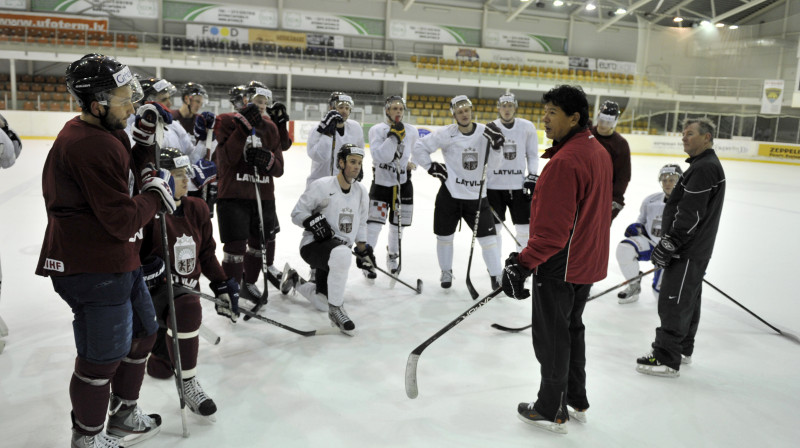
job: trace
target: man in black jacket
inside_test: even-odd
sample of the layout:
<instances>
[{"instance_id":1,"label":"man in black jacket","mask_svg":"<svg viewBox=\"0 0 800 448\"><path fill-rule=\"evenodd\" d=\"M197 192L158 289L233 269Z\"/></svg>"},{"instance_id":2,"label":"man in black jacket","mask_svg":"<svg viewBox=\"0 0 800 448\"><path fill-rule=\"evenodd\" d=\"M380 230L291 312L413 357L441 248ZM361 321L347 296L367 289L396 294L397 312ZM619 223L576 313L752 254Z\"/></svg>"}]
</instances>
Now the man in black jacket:
<instances>
[{"instance_id":1,"label":"man in black jacket","mask_svg":"<svg viewBox=\"0 0 800 448\"><path fill-rule=\"evenodd\" d=\"M702 282L713 250L724 200L726 180L722 166L713 148L714 123L706 118L690 118L683 121L683 143L690 167L684 174L665 205L662 226L663 236L650 257L656 266L664 268L662 287L659 295L658 312L662 324L656 330L656 336L651 352L637 360L637 371L644 374L669 377L678 377L681 364L690 364L700 316Z\"/></svg>"}]
</instances>

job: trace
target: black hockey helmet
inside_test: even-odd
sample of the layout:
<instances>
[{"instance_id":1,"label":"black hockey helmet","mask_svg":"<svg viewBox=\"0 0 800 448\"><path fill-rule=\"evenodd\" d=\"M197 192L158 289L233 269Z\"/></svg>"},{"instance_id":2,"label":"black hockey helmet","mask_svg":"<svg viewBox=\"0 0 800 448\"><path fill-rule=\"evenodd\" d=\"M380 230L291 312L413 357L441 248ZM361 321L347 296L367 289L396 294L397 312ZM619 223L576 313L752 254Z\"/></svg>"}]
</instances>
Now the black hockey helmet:
<instances>
[{"instance_id":1,"label":"black hockey helmet","mask_svg":"<svg viewBox=\"0 0 800 448\"><path fill-rule=\"evenodd\" d=\"M393 95L388 97L385 99L385 110L388 110L391 106L393 104L397 102L403 103L402 104L405 110L406 106L406 102L405 99L401 96L397 95Z\"/></svg>"},{"instance_id":2,"label":"black hockey helmet","mask_svg":"<svg viewBox=\"0 0 800 448\"><path fill-rule=\"evenodd\" d=\"M151 77L152 78L138 79L143 91L145 101L156 101L158 96L163 92L167 92L171 98L173 96L177 93L177 90L171 82L161 78Z\"/></svg>"},{"instance_id":3,"label":"black hockey helmet","mask_svg":"<svg viewBox=\"0 0 800 448\"><path fill-rule=\"evenodd\" d=\"M165 147L160 149L159 167L170 171L183 168L185 169L189 167L190 163L189 157L180 152L178 149L171 147Z\"/></svg>"},{"instance_id":4,"label":"black hockey helmet","mask_svg":"<svg viewBox=\"0 0 800 448\"><path fill-rule=\"evenodd\" d=\"M331 110L335 109L337 104L339 101L339 97L342 96L348 96L343 92L339 91L335 91L333 92L332 92L329 98L329 106Z\"/></svg>"},{"instance_id":5,"label":"black hockey helmet","mask_svg":"<svg viewBox=\"0 0 800 448\"><path fill-rule=\"evenodd\" d=\"M613 101L607 100L602 105L599 114L604 115L611 117L615 120L620 116L620 109L619 104Z\"/></svg>"},{"instance_id":6,"label":"black hockey helmet","mask_svg":"<svg viewBox=\"0 0 800 448\"><path fill-rule=\"evenodd\" d=\"M185 97L197 95L203 97L203 105L208 101L208 95L206 90L203 85L193 82L187 82L182 86L181 91L182 100L187 103Z\"/></svg>"},{"instance_id":7,"label":"black hockey helmet","mask_svg":"<svg viewBox=\"0 0 800 448\"><path fill-rule=\"evenodd\" d=\"M244 106L243 99L245 91L245 85L237 85L239 86L234 86L230 89L228 93L230 102L236 109L240 109Z\"/></svg>"},{"instance_id":8,"label":"black hockey helmet","mask_svg":"<svg viewBox=\"0 0 800 448\"><path fill-rule=\"evenodd\" d=\"M346 161L348 155L359 155L363 158L365 154L364 148L362 148L354 144L346 143L341 146L337 155L337 167L339 161Z\"/></svg>"},{"instance_id":9,"label":"black hockey helmet","mask_svg":"<svg viewBox=\"0 0 800 448\"><path fill-rule=\"evenodd\" d=\"M676 164L666 164L659 170L659 174L658 179L660 183L663 179L663 176L668 175L675 175L682 176L683 172L680 166Z\"/></svg>"},{"instance_id":10,"label":"black hockey helmet","mask_svg":"<svg viewBox=\"0 0 800 448\"><path fill-rule=\"evenodd\" d=\"M268 89L264 83L258 81L252 80L248 84L244 86L244 92L243 97L250 103L254 97L259 95L264 96L267 100L267 104L271 106L273 97L271 90Z\"/></svg>"},{"instance_id":11,"label":"black hockey helmet","mask_svg":"<svg viewBox=\"0 0 800 448\"><path fill-rule=\"evenodd\" d=\"M108 56L92 53L85 56L69 65L65 73L67 89L82 109L88 109L94 100L107 107L110 91L128 84L132 90L131 103L139 102L143 97L141 86L131 72L129 67Z\"/></svg>"}]
</instances>

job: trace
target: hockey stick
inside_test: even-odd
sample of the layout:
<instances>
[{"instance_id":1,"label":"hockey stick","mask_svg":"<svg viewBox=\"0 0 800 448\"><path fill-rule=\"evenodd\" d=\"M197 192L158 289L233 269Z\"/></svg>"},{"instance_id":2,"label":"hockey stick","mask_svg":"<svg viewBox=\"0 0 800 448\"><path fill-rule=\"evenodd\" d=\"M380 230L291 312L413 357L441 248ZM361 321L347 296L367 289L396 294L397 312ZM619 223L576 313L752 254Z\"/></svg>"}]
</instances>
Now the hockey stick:
<instances>
[{"instance_id":1,"label":"hockey stick","mask_svg":"<svg viewBox=\"0 0 800 448\"><path fill-rule=\"evenodd\" d=\"M639 280L645 276L655 271L656 267L650 270L640 274L635 277L618 284L602 292L587 298L586 302L588 302L598 298L610 292L628 284L634 281ZM495 323L491 325L491 327L502 331L514 333L523 331L527 329L533 327L530 324L522 327L508 327Z\"/></svg>"},{"instance_id":2,"label":"hockey stick","mask_svg":"<svg viewBox=\"0 0 800 448\"><path fill-rule=\"evenodd\" d=\"M495 210L490 206L490 210L491 210L495 218L502 224L505 229L516 243L518 247L523 247L516 238L515 236L508 227L503 220L501 220L499 216Z\"/></svg>"},{"instance_id":3,"label":"hockey stick","mask_svg":"<svg viewBox=\"0 0 800 448\"><path fill-rule=\"evenodd\" d=\"M176 386L178 391L181 413L182 429L183 431L182 436L187 439L189 435L187 420L187 410L183 386L183 379L180 352L178 330L173 288L167 288L168 293L169 319L169 328L172 333L175 374ZM166 218L166 214L160 205L158 216L160 221L160 225L162 240L162 251L165 273L168 281L172 282L172 271L167 230ZM157 112L147 112L155 115L154 121L156 122L156 136L154 144L156 169L160 169L160 144L163 139L163 130L164 126L162 117Z\"/></svg>"},{"instance_id":4,"label":"hockey stick","mask_svg":"<svg viewBox=\"0 0 800 448\"><path fill-rule=\"evenodd\" d=\"M240 308L240 313L248 317L254 318L302 336L307 337L316 335L317 330L300 330L252 312L248 310ZM216 304L224 306L228 306L226 303L213 296L188 288L175 286L175 287L183 293L197 295L202 298L213 302Z\"/></svg>"},{"instance_id":5,"label":"hockey stick","mask_svg":"<svg viewBox=\"0 0 800 448\"><path fill-rule=\"evenodd\" d=\"M708 281L704 277L703 282L705 283L750 314L769 327L780 335L785 337L791 340L796 343L800 344L800 338L796 335L788 332L784 330L781 330L770 324L740 303Z\"/></svg>"},{"instance_id":6,"label":"hockey stick","mask_svg":"<svg viewBox=\"0 0 800 448\"><path fill-rule=\"evenodd\" d=\"M498 288L473 305L451 322L417 347L411 352L407 360L405 375L405 388L407 396L412 399L416 398L418 394L417 367L420 356L425 349L440 337L468 317L478 309L487 303L502 292L502 288Z\"/></svg>"},{"instance_id":7,"label":"hockey stick","mask_svg":"<svg viewBox=\"0 0 800 448\"><path fill-rule=\"evenodd\" d=\"M199 335L205 340L213 345L217 345L220 343L221 339L214 331L204 325L201 324L199 331Z\"/></svg>"},{"instance_id":8,"label":"hockey stick","mask_svg":"<svg viewBox=\"0 0 800 448\"><path fill-rule=\"evenodd\" d=\"M262 264L261 268L264 285L264 289L258 303L250 310L253 314L257 313L268 301L268 289L269 283L268 279L267 254L267 250L263 212L261 201L261 197L258 182L258 168L254 166L254 184L259 221L259 234L261 245L261 250ZM246 314L243 320L248 321L252 316ZM255 135L255 130L254 128L251 135Z\"/></svg>"},{"instance_id":9,"label":"hockey stick","mask_svg":"<svg viewBox=\"0 0 800 448\"><path fill-rule=\"evenodd\" d=\"M415 291L417 294L421 294L422 290L423 283L421 279L417 279L417 286L415 287L405 282L398 277L390 273L375 265L372 266L380 272L390 277L392 280L400 283ZM361 262L365 261L365 257L361 257L354 252L353 253Z\"/></svg>"},{"instance_id":10,"label":"hockey stick","mask_svg":"<svg viewBox=\"0 0 800 448\"><path fill-rule=\"evenodd\" d=\"M478 198L476 215L473 228L473 232L466 276L466 285L473 300L477 299L479 295L472 283L470 276L471 265L474 251L474 247L477 236L481 207L481 203L484 189L487 170L490 146L490 140L487 138L484 163Z\"/></svg>"},{"instance_id":11,"label":"hockey stick","mask_svg":"<svg viewBox=\"0 0 800 448\"><path fill-rule=\"evenodd\" d=\"M398 241L398 265L394 275L399 276L402 265L402 225L403 227L402 218L402 186L400 169L401 171L400 159L395 166L396 170L397 184L394 188L394 200L396 200L398 233L397 237ZM390 287L394 288L396 280L393 279L390 283ZM397 117L394 123L399 123L401 118ZM419 288L421 293L421 283L418 283L420 287ZM400 142L398 146L402 143Z\"/></svg>"}]
</instances>

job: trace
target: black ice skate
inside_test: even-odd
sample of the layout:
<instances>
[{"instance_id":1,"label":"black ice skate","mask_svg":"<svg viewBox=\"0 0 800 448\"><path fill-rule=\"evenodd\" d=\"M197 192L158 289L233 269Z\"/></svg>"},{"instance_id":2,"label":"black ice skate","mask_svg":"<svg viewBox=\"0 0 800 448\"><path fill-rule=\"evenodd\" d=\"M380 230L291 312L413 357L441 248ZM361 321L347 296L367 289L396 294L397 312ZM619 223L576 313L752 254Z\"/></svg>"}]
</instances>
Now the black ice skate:
<instances>
[{"instance_id":1,"label":"black ice skate","mask_svg":"<svg viewBox=\"0 0 800 448\"><path fill-rule=\"evenodd\" d=\"M137 404L135 400L124 400L111 393L108 416L107 433L111 436L121 438L120 445L125 446L130 446L149 439L154 436L160 431L161 419L160 415L156 414L144 414Z\"/></svg>"},{"instance_id":2,"label":"black ice skate","mask_svg":"<svg viewBox=\"0 0 800 448\"><path fill-rule=\"evenodd\" d=\"M263 297L262 293L256 285L252 283L243 282L240 287L240 298L245 299L253 303L259 308L267 304L268 300L267 297Z\"/></svg>"},{"instance_id":3,"label":"black ice skate","mask_svg":"<svg viewBox=\"0 0 800 448\"><path fill-rule=\"evenodd\" d=\"M518 418L524 422L545 430L560 434L567 434L566 419L557 417L554 421L548 420L537 412L534 408L534 402L529 403L518 403Z\"/></svg>"},{"instance_id":4,"label":"black ice skate","mask_svg":"<svg viewBox=\"0 0 800 448\"><path fill-rule=\"evenodd\" d=\"M658 361L653 353L650 353L637 359L636 371L640 373L649 375L673 378L679 377L679 371L661 363L662 362Z\"/></svg>"},{"instance_id":5,"label":"black ice skate","mask_svg":"<svg viewBox=\"0 0 800 448\"><path fill-rule=\"evenodd\" d=\"M282 272L277 269L274 265L269 265L267 268L267 279L275 288L280 290L280 286L282 278Z\"/></svg>"},{"instance_id":6,"label":"black ice skate","mask_svg":"<svg viewBox=\"0 0 800 448\"><path fill-rule=\"evenodd\" d=\"M441 287L445 289L449 288L452 286L453 276L452 270L443 270L440 277Z\"/></svg>"},{"instance_id":7,"label":"black ice skate","mask_svg":"<svg viewBox=\"0 0 800 448\"><path fill-rule=\"evenodd\" d=\"M632 303L638 301L641 289L640 284L640 280L637 280L630 283L627 288L622 291L618 293L618 303L623 304Z\"/></svg>"},{"instance_id":8,"label":"black ice skate","mask_svg":"<svg viewBox=\"0 0 800 448\"><path fill-rule=\"evenodd\" d=\"M355 326L346 313L343 306L334 306L329 304L329 318L331 322L331 326L335 326L339 328L341 332L349 336L355 336Z\"/></svg>"},{"instance_id":9,"label":"black ice skate","mask_svg":"<svg viewBox=\"0 0 800 448\"><path fill-rule=\"evenodd\" d=\"M296 287L300 280L299 274L286 263L283 271L281 276L281 280L279 285L279 289L283 295L287 295L291 292L292 294L296 293Z\"/></svg>"},{"instance_id":10,"label":"black ice skate","mask_svg":"<svg viewBox=\"0 0 800 448\"><path fill-rule=\"evenodd\" d=\"M185 402L188 408L194 413L206 418L210 421L214 422L217 420L214 416L217 410L215 403L204 391L202 387L195 377L183 380L183 389Z\"/></svg>"}]
</instances>

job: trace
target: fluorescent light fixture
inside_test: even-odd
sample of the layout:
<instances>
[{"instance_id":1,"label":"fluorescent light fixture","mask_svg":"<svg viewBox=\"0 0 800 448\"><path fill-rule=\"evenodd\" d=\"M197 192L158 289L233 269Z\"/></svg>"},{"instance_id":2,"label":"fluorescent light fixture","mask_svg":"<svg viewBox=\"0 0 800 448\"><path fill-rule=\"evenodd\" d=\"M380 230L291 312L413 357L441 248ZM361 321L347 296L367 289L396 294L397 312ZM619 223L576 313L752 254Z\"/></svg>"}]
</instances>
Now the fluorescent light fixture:
<instances>
[{"instance_id":1,"label":"fluorescent light fixture","mask_svg":"<svg viewBox=\"0 0 800 448\"><path fill-rule=\"evenodd\" d=\"M717 23L714 25L718 28L724 28L725 26L724 24L720 22L721 23Z\"/></svg>"},{"instance_id":2,"label":"fluorescent light fixture","mask_svg":"<svg viewBox=\"0 0 800 448\"><path fill-rule=\"evenodd\" d=\"M616 15L623 15L627 13L627 10L624 8L619 7L615 12Z\"/></svg>"},{"instance_id":3,"label":"fluorescent light fixture","mask_svg":"<svg viewBox=\"0 0 800 448\"><path fill-rule=\"evenodd\" d=\"M556 0L553 2L553 6L555 7L559 7L564 5L564 2L561 0Z\"/></svg>"},{"instance_id":4,"label":"fluorescent light fixture","mask_svg":"<svg viewBox=\"0 0 800 448\"><path fill-rule=\"evenodd\" d=\"M739 28L738 25L730 25L729 28L731 30L735 30Z\"/></svg>"},{"instance_id":5,"label":"fluorescent light fixture","mask_svg":"<svg viewBox=\"0 0 800 448\"><path fill-rule=\"evenodd\" d=\"M586 4L585 9L588 11L592 11L596 9L596 5L592 2Z\"/></svg>"},{"instance_id":6,"label":"fluorescent light fixture","mask_svg":"<svg viewBox=\"0 0 800 448\"><path fill-rule=\"evenodd\" d=\"M700 22L700 25L704 27L709 27L711 26L711 22L707 20L704 20Z\"/></svg>"},{"instance_id":7,"label":"fluorescent light fixture","mask_svg":"<svg viewBox=\"0 0 800 448\"><path fill-rule=\"evenodd\" d=\"M673 21L677 23L679 23L683 21L685 19L681 18L683 17L677 16L675 17L674 17Z\"/></svg>"}]
</instances>

